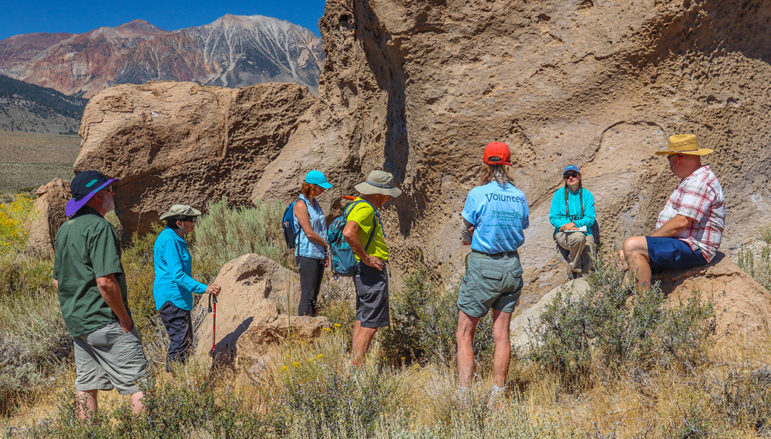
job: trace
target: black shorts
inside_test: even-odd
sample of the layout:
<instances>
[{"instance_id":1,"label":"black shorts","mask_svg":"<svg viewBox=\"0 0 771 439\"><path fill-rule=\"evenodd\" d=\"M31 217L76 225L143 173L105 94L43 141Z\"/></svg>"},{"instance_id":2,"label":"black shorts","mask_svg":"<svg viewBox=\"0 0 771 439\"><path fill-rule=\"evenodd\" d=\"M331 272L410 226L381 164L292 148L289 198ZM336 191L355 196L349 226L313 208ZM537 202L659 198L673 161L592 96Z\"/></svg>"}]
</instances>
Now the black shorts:
<instances>
[{"instance_id":1,"label":"black shorts","mask_svg":"<svg viewBox=\"0 0 771 439\"><path fill-rule=\"evenodd\" d=\"M356 291L356 320L360 321L362 327L372 328L385 327L389 326L389 308L388 285L388 277L385 263L382 271L379 271L362 263L358 263L359 267L354 278L354 283Z\"/></svg>"}]
</instances>

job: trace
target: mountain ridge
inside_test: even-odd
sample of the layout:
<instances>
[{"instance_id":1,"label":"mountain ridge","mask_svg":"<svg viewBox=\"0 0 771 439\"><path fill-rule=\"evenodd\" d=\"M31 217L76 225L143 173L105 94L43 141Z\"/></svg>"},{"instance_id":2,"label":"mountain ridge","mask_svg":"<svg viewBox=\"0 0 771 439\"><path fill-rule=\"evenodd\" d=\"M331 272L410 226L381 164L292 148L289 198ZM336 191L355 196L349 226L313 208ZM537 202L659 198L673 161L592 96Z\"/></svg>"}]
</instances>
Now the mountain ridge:
<instances>
[{"instance_id":1,"label":"mountain ridge","mask_svg":"<svg viewBox=\"0 0 771 439\"><path fill-rule=\"evenodd\" d=\"M68 96L50 88L41 87L11 78L0 74L0 130L9 131L26 131L55 134L74 133L78 131L82 114L87 100L78 97Z\"/></svg>"},{"instance_id":2,"label":"mountain ridge","mask_svg":"<svg viewBox=\"0 0 771 439\"><path fill-rule=\"evenodd\" d=\"M116 27L101 27L82 34L54 34L40 33L16 35L0 41L0 74L40 86L52 88L65 94L89 97L109 86L124 83L142 83L155 80L193 81L205 85L240 87L266 82L296 82L316 91L324 57L321 39L309 30L284 20L258 15L246 16L227 14L211 23L172 31L164 30L142 19L133 20Z\"/></svg>"}]
</instances>

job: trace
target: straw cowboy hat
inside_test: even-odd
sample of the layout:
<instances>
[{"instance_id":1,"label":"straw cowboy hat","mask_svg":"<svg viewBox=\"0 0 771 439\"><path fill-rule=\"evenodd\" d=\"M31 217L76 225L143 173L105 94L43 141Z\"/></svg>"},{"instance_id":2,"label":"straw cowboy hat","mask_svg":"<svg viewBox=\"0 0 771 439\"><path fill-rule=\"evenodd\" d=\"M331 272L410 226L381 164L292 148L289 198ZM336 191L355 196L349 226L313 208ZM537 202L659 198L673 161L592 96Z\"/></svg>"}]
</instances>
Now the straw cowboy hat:
<instances>
[{"instance_id":1,"label":"straw cowboy hat","mask_svg":"<svg viewBox=\"0 0 771 439\"><path fill-rule=\"evenodd\" d=\"M656 155L684 154L689 155L696 155L700 156L709 154L713 152L713 149L699 148L698 146L697 137L692 134L679 134L677 135L673 135L669 137L669 145L668 149L660 151L656 151Z\"/></svg>"},{"instance_id":2,"label":"straw cowboy hat","mask_svg":"<svg viewBox=\"0 0 771 439\"><path fill-rule=\"evenodd\" d=\"M372 170L365 181L355 186L355 189L362 194L368 195L377 194L387 195L395 198L401 195L402 191L395 185L393 174L379 170Z\"/></svg>"}]
</instances>

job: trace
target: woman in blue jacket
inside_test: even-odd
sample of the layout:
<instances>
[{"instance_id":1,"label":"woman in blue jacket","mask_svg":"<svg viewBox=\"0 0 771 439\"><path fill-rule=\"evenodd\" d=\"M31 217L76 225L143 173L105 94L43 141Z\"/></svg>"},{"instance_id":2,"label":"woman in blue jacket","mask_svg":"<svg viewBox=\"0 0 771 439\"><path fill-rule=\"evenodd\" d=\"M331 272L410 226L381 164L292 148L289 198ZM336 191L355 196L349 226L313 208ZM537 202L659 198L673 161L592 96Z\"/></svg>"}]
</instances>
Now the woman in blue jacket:
<instances>
[{"instance_id":1,"label":"woman in blue jacket","mask_svg":"<svg viewBox=\"0 0 771 439\"><path fill-rule=\"evenodd\" d=\"M568 277L572 279L583 275L591 269L594 246L594 239L592 232L596 216L594 198L591 192L582 186L582 180L579 168L574 165L569 165L563 170L564 187L557 190L553 197L550 210L550 222L555 227L554 238L558 245L569 253L567 265Z\"/></svg>"},{"instance_id":2,"label":"woman in blue jacket","mask_svg":"<svg viewBox=\"0 0 771 439\"><path fill-rule=\"evenodd\" d=\"M191 257L184 237L193 231L197 217L202 213L188 205L174 205L159 218L168 224L159 234L154 245L154 258L155 276L153 290L156 307L160 312L161 319L169 335L169 344L166 362L166 371L170 372L171 362L185 362L192 345L192 328L191 313L193 302L192 293L201 294L208 293L218 295L221 289L217 284L206 285L195 280L191 275Z\"/></svg>"}]
</instances>

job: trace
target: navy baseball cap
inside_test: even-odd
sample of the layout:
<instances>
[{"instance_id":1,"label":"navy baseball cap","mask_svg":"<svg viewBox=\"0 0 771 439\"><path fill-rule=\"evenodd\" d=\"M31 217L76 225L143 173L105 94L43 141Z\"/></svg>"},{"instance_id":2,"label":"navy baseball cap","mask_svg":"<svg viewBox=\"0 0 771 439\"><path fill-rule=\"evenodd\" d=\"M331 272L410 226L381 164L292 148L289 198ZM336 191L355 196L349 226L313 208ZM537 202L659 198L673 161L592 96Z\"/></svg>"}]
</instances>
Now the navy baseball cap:
<instances>
[{"instance_id":1,"label":"navy baseball cap","mask_svg":"<svg viewBox=\"0 0 771 439\"><path fill-rule=\"evenodd\" d=\"M580 172L579 168L575 165L569 165L565 167L563 171L563 175L568 172L571 171L575 171L575 172L580 174Z\"/></svg>"},{"instance_id":2,"label":"navy baseball cap","mask_svg":"<svg viewBox=\"0 0 771 439\"><path fill-rule=\"evenodd\" d=\"M67 217L74 215L80 209L98 192L112 183L121 180L108 178L100 172L93 170L88 170L80 173L75 176L70 185L71 193L73 197L66 205L65 209L65 213Z\"/></svg>"},{"instance_id":3,"label":"navy baseball cap","mask_svg":"<svg viewBox=\"0 0 771 439\"><path fill-rule=\"evenodd\" d=\"M305 182L308 183L317 185L325 189L329 189L333 187L326 179L325 175L320 171L316 170L312 170L307 173L305 178Z\"/></svg>"}]
</instances>

